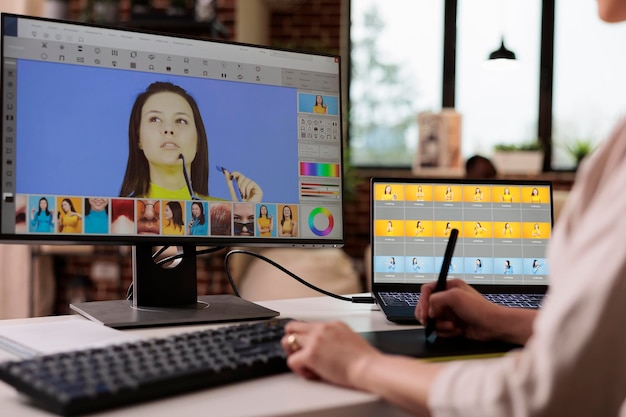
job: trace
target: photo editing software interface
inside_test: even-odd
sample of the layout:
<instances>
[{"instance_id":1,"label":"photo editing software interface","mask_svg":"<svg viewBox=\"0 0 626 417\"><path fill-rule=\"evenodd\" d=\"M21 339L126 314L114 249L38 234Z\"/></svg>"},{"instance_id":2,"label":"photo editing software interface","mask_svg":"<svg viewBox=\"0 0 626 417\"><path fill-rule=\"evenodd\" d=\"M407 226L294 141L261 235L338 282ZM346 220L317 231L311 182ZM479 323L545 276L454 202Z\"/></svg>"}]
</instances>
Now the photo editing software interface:
<instances>
[{"instance_id":1,"label":"photo editing software interface","mask_svg":"<svg viewBox=\"0 0 626 417\"><path fill-rule=\"evenodd\" d=\"M143 236L166 242L279 244L334 245L343 243L340 66L338 57L89 25L5 14L2 21L2 191L0 231L4 239L140 242Z\"/></svg>"},{"instance_id":2,"label":"photo editing software interface","mask_svg":"<svg viewBox=\"0 0 626 417\"><path fill-rule=\"evenodd\" d=\"M546 251L551 235L552 220L551 187L549 182L522 183L438 182L427 180L423 182L377 182L373 184L372 219L372 234L374 249L373 270L375 283L408 284L433 282L439 274L450 231L455 228L460 231L448 273L448 278L459 278L474 284L548 285L549 266L546 261Z\"/></svg>"}]
</instances>

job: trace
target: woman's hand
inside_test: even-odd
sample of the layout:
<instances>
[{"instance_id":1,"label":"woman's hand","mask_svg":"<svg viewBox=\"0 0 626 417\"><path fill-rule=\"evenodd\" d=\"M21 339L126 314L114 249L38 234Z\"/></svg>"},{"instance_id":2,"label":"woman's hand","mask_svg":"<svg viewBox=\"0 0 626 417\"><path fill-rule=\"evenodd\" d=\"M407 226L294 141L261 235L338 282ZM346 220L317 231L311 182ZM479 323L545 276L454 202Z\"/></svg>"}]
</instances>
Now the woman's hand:
<instances>
[{"instance_id":1,"label":"woman's hand","mask_svg":"<svg viewBox=\"0 0 626 417\"><path fill-rule=\"evenodd\" d=\"M359 375L363 372L370 360L383 355L352 330L343 322L321 323L309 323L294 321L287 324L285 328L285 335L282 339L281 343L288 355L287 364L295 373L310 379L321 379L339 385L354 388L358 388Z\"/></svg>"},{"instance_id":2,"label":"woman's hand","mask_svg":"<svg viewBox=\"0 0 626 417\"><path fill-rule=\"evenodd\" d=\"M463 280L453 279L447 281L447 287L445 291L433 293L436 283L434 282L422 285L420 299L415 311L416 318L424 325L429 318L436 318L436 331L438 335L448 337L461 335L475 340L489 340L498 338L497 325L500 309L505 308L490 302Z\"/></svg>"},{"instance_id":3,"label":"woman's hand","mask_svg":"<svg viewBox=\"0 0 626 417\"><path fill-rule=\"evenodd\" d=\"M241 196L241 201L246 202L252 202L257 203L262 201L263 192L260 186L255 182L241 173L236 171L232 172L232 173L225 169L223 171L232 201L238 201L237 193L236 193L232 182L233 178L236 182Z\"/></svg>"}]
</instances>

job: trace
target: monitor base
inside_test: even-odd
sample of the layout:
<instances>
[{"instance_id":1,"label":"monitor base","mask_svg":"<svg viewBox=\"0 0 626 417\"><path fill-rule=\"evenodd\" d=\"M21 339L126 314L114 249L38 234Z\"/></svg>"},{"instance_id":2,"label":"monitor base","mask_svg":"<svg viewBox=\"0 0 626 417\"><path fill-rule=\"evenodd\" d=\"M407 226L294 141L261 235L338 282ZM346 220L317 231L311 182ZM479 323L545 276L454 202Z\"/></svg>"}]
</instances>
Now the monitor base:
<instances>
[{"instance_id":1,"label":"monitor base","mask_svg":"<svg viewBox=\"0 0 626 417\"><path fill-rule=\"evenodd\" d=\"M132 306L132 302L128 300L98 301L70 304L72 310L91 320L117 329L211 323L267 319L278 316L280 313L235 296L227 294L223 295L215 295L199 296L196 305L177 307L144 307Z\"/></svg>"}]
</instances>

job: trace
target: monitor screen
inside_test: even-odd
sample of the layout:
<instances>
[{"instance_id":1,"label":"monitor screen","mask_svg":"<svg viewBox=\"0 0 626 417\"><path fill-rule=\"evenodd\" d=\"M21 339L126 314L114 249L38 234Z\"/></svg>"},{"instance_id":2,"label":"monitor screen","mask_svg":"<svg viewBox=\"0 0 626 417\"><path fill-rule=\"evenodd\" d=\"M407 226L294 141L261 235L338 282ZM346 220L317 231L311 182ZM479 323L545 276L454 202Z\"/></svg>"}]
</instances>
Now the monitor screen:
<instances>
[{"instance_id":1,"label":"monitor screen","mask_svg":"<svg viewBox=\"0 0 626 417\"><path fill-rule=\"evenodd\" d=\"M148 241L161 244L336 246L343 244L340 57L120 29L4 14L2 24L2 190L0 232L2 240L135 244Z\"/></svg>"},{"instance_id":2,"label":"monitor screen","mask_svg":"<svg viewBox=\"0 0 626 417\"><path fill-rule=\"evenodd\" d=\"M2 14L2 114L0 242L122 244L133 245L133 309L123 300L112 308L110 304L86 308L70 306L84 315L117 327L255 318L268 313L214 298L196 306L195 247L263 246L336 247L343 244L340 60L338 56L301 52L8 14ZM153 246L178 245L182 250L182 270L157 268L151 258ZM153 320L153 309L141 310L143 306L191 307ZM115 309L117 317L101 319ZM218 307L226 314L211 314Z\"/></svg>"}]
</instances>

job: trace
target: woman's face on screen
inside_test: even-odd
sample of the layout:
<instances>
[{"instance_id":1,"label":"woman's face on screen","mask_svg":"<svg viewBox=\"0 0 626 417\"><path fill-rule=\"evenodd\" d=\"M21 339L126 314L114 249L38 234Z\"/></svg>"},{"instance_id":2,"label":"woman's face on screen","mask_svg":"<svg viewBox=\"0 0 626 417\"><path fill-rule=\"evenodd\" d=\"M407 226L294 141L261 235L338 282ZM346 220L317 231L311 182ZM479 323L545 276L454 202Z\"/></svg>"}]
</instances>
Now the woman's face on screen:
<instances>
[{"instance_id":1,"label":"woman's face on screen","mask_svg":"<svg viewBox=\"0 0 626 417\"><path fill-rule=\"evenodd\" d=\"M198 218L200 216L201 212L200 206L198 204L194 203L192 206L191 213L192 211L192 215L194 218Z\"/></svg>"},{"instance_id":2,"label":"woman's face on screen","mask_svg":"<svg viewBox=\"0 0 626 417\"><path fill-rule=\"evenodd\" d=\"M183 162L179 158L180 154L184 155L187 164L191 164L196 155L198 135L192 109L188 102L178 94L167 92L161 92L153 95L147 99L142 109L139 133L139 146L143 151L147 160L152 168L167 167L174 165L179 165Z\"/></svg>"},{"instance_id":3,"label":"woman's face on screen","mask_svg":"<svg viewBox=\"0 0 626 417\"><path fill-rule=\"evenodd\" d=\"M172 220L173 216L173 214L169 205L166 205L164 209L164 218L167 220Z\"/></svg>"},{"instance_id":4,"label":"woman's face on screen","mask_svg":"<svg viewBox=\"0 0 626 417\"><path fill-rule=\"evenodd\" d=\"M107 200L103 198L89 198L89 203L93 211L102 211L106 208L107 204Z\"/></svg>"}]
</instances>

